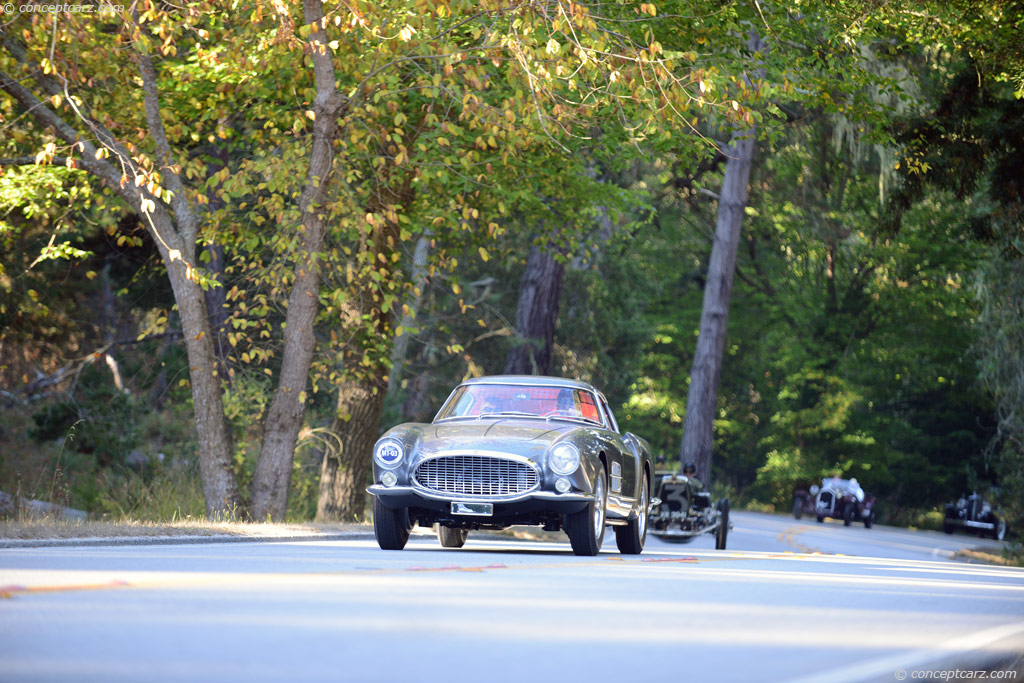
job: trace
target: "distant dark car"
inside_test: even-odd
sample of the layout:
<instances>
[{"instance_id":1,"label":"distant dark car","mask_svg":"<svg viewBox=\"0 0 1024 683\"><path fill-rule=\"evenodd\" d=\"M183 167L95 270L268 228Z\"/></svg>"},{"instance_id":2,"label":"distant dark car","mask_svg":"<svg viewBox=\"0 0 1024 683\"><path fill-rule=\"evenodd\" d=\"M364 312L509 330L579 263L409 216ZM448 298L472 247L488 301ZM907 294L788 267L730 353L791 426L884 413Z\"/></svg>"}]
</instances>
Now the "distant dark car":
<instances>
[{"instance_id":1,"label":"distant dark car","mask_svg":"<svg viewBox=\"0 0 1024 683\"><path fill-rule=\"evenodd\" d=\"M724 498L714 505L710 493L695 485L691 479L682 474L670 472L657 472L650 524L650 533L663 540L672 542L689 543L702 534L714 534L716 539L716 549L726 550L728 532L731 528L729 518L729 499Z\"/></svg>"},{"instance_id":2,"label":"distant dark car","mask_svg":"<svg viewBox=\"0 0 1024 683\"><path fill-rule=\"evenodd\" d=\"M1007 524L1005 520L998 516L997 512L990 503L977 493L973 493L968 496L962 496L955 502L946 504L943 530L948 534L952 534L954 530L971 530L998 540L1004 540L1007 530Z\"/></svg>"},{"instance_id":3,"label":"distant dark car","mask_svg":"<svg viewBox=\"0 0 1024 683\"><path fill-rule=\"evenodd\" d=\"M390 429L377 441L373 453L374 484L367 489L374 497L374 530L381 549L402 550L414 525L434 526L442 547L461 547L472 529L503 529L513 525L541 525L547 531L565 530L575 555L597 555L608 525L613 527L619 552L639 555L646 540L654 468L646 440L620 429L602 393L582 381L538 376L493 376L471 379L456 387L431 423L406 423Z\"/></svg>"},{"instance_id":4,"label":"distant dark car","mask_svg":"<svg viewBox=\"0 0 1024 683\"><path fill-rule=\"evenodd\" d=\"M816 496L814 513L818 522L823 522L825 518L842 519L845 526L850 526L855 521L862 521L866 528L871 528L875 519L875 497L866 495L855 478L843 479L837 477L823 479L822 484Z\"/></svg>"}]
</instances>

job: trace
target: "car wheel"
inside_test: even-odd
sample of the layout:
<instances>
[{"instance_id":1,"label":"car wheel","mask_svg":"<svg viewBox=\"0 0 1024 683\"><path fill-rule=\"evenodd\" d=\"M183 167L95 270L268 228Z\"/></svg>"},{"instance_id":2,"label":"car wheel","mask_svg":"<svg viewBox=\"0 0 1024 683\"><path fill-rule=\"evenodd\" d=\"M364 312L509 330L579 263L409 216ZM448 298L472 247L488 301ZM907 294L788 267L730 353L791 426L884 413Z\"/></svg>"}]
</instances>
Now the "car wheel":
<instances>
[{"instance_id":1,"label":"car wheel","mask_svg":"<svg viewBox=\"0 0 1024 683\"><path fill-rule=\"evenodd\" d=\"M607 495L605 467L601 463L594 482L594 500L588 504L583 510L567 515L566 522L566 531L574 554L580 556L595 556L600 551L605 531L605 519Z\"/></svg>"},{"instance_id":2,"label":"car wheel","mask_svg":"<svg viewBox=\"0 0 1024 683\"><path fill-rule=\"evenodd\" d=\"M1005 538L1007 527L1006 522L1002 519L996 520L995 526L992 532L992 537L996 540L1003 541Z\"/></svg>"},{"instance_id":3,"label":"car wheel","mask_svg":"<svg viewBox=\"0 0 1024 683\"><path fill-rule=\"evenodd\" d=\"M864 522L865 528L869 529L873 526L875 515L873 509L865 519L864 517Z\"/></svg>"},{"instance_id":4,"label":"car wheel","mask_svg":"<svg viewBox=\"0 0 1024 683\"><path fill-rule=\"evenodd\" d=\"M943 532L947 534L953 534L954 530L954 526L947 522L943 522Z\"/></svg>"},{"instance_id":5,"label":"car wheel","mask_svg":"<svg viewBox=\"0 0 1024 683\"><path fill-rule=\"evenodd\" d=\"M412 525L410 521L407 508L401 508L396 510L388 508L381 503L379 498L374 498L374 529L377 542L381 549L390 550L403 550L409 538Z\"/></svg>"},{"instance_id":6,"label":"car wheel","mask_svg":"<svg viewBox=\"0 0 1024 683\"><path fill-rule=\"evenodd\" d=\"M854 515L854 505L851 503L846 505L844 511L843 516L843 520L844 526L850 526L852 523Z\"/></svg>"},{"instance_id":7,"label":"car wheel","mask_svg":"<svg viewBox=\"0 0 1024 683\"><path fill-rule=\"evenodd\" d=\"M719 515L719 526L717 530L715 548L718 550L725 550L726 548L729 526L729 499L725 498L720 501L718 505Z\"/></svg>"},{"instance_id":8,"label":"car wheel","mask_svg":"<svg viewBox=\"0 0 1024 683\"><path fill-rule=\"evenodd\" d=\"M614 526L617 546L621 554L640 554L644 548L648 525L649 501L649 481L646 472L642 480L637 517L630 521L624 526Z\"/></svg>"},{"instance_id":9,"label":"car wheel","mask_svg":"<svg viewBox=\"0 0 1024 683\"><path fill-rule=\"evenodd\" d=\"M468 529L454 528L438 525L436 531L437 537L442 547L449 548L462 548L468 537Z\"/></svg>"},{"instance_id":10,"label":"car wheel","mask_svg":"<svg viewBox=\"0 0 1024 683\"><path fill-rule=\"evenodd\" d=\"M819 523L823 523L824 521L824 516L819 514L819 515L816 516L816 521Z\"/></svg>"}]
</instances>

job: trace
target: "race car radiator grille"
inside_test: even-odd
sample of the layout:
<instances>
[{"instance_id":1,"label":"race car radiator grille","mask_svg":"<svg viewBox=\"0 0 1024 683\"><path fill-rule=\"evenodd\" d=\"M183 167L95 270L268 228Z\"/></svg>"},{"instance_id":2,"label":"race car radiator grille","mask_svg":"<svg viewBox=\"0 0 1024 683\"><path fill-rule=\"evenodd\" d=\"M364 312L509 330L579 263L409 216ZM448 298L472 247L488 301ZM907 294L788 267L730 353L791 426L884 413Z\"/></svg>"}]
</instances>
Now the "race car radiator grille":
<instances>
[{"instance_id":1,"label":"race car radiator grille","mask_svg":"<svg viewBox=\"0 0 1024 683\"><path fill-rule=\"evenodd\" d=\"M539 482L537 471L526 463L497 457L483 456L456 455L438 457L425 461L418 466L414 474L416 483L430 490L451 494L475 496L504 496L525 493L537 487Z\"/></svg>"}]
</instances>

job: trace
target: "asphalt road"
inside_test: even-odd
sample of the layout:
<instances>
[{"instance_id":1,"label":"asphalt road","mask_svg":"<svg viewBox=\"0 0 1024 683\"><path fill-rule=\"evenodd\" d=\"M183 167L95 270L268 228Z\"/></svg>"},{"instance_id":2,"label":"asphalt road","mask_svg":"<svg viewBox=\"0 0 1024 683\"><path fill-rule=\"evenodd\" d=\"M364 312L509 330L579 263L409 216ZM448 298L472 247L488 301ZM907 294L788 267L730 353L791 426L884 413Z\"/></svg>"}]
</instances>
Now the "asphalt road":
<instances>
[{"instance_id":1,"label":"asphalt road","mask_svg":"<svg viewBox=\"0 0 1024 683\"><path fill-rule=\"evenodd\" d=\"M609 533L604 552L595 558L574 557L565 540L529 542L473 534L464 549L444 551L428 533L416 534L404 552L381 552L371 538L284 542L0 549L0 681L389 681L803 681L920 680L926 671L943 678L984 669L1008 678L1024 648L1024 570L950 561L951 552L967 546L992 545L973 537L801 521L751 513L735 513L728 551L715 551L711 535L680 546L651 538L642 556L619 556Z\"/></svg>"}]
</instances>

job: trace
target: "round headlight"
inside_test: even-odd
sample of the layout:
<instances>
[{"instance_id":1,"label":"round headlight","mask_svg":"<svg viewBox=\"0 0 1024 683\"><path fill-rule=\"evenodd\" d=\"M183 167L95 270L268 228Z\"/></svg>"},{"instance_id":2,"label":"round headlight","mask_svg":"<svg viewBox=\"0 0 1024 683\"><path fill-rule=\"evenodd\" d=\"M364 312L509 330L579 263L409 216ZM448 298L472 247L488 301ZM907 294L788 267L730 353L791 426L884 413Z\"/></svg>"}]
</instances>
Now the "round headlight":
<instances>
[{"instance_id":1,"label":"round headlight","mask_svg":"<svg viewBox=\"0 0 1024 683\"><path fill-rule=\"evenodd\" d=\"M381 468L390 469L397 467L402 461L404 454L404 450L401 444L394 440L386 439L377 443L374 450L374 460Z\"/></svg>"},{"instance_id":2,"label":"round headlight","mask_svg":"<svg viewBox=\"0 0 1024 683\"><path fill-rule=\"evenodd\" d=\"M579 467L580 461L580 454L578 448L570 443L562 443L555 446L550 452L548 462L551 470L557 474L563 475L567 475L573 472Z\"/></svg>"}]
</instances>

